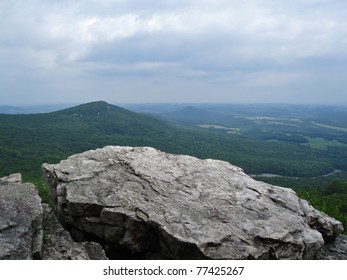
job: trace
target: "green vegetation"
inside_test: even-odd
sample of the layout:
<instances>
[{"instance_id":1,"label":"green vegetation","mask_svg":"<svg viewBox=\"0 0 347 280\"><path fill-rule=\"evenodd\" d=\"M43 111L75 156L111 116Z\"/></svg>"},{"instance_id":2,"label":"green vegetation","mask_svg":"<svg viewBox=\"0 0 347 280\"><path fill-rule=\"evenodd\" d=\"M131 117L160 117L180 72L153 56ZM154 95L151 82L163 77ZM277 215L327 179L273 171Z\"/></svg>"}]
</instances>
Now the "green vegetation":
<instances>
[{"instance_id":1,"label":"green vegetation","mask_svg":"<svg viewBox=\"0 0 347 280\"><path fill-rule=\"evenodd\" d=\"M308 143L306 145L310 146L311 148L323 150L327 150L329 146L332 147L347 147L347 144L339 142L334 139L335 140L328 140L321 138L306 137L306 138L308 141Z\"/></svg>"},{"instance_id":2,"label":"green vegetation","mask_svg":"<svg viewBox=\"0 0 347 280\"><path fill-rule=\"evenodd\" d=\"M0 114L0 177L17 172L22 173L24 180L32 182L36 185L44 201L49 203L49 197L41 176L40 166L43 162L56 163L72 154L109 145L149 146L171 153L186 154L202 158L211 158L224 160L241 167L249 174L257 174L270 173L287 177L257 178L276 185L294 188L305 198L318 208L341 220L346 221L344 187L332 187L335 193L327 193L323 188L328 188L334 180L339 180L340 184L347 180L347 132L326 126L342 127L346 118L346 112L342 110L336 112L326 108L311 109L305 107L282 108L229 105L212 106L207 111L190 107L180 111L161 115L161 119L147 115L135 113L103 102L94 102L51 113L19 115L10 115ZM327 177L321 176L330 173L337 169L343 171ZM323 114L333 114L333 120ZM318 126L314 123L327 124ZM232 130L238 133L227 133Z\"/></svg>"},{"instance_id":3,"label":"green vegetation","mask_svg":"<svg viewBox=\"0 0 347 280\"><path fill-rule=\"evenodd\" d=\"M198 125L198 127L207 129L222 130L223 130L230 134L240 134L240 129L238 128L232 128L219 125L207 124L200 124L202 125Z\"/></svg>"},{"instance_id":4,"label":"green vegetation","mask_svg":"<svg viewBox=\"0 0 347 280\"><path fill-rule=\"evenodd\" d=\"M298 190L298 194L303 198L309 201L313 207L320 210L342 222L345 228L345 232L347 232L347 181L334 181L326 185L319 187L310 187L302 188Z\"/></svg>"},{"instance_id":5,"label":"green vegetation","mask_svg":"<svg viewBox=\"0 0 347 280\"><path fill-rule=\"evenodd\" d=\"M347 169L345 161L347 150L336 146L334 151L329 146L327 151L318 150L298 144L292 139L294 134L289 135L281 132L260 129L247 132L247 126L241 129L241 135L232 135L215 129L209 130L196 127L172 125L153 117L135 113L103 102L94 102L51 113L26 115L0 115L0 177L15 172L21 172L25 180L33 180L41 176L40 165L44 162L55 163L72 154L108 145L151 146L167 152L192 155L201 158L212 158L224 160L242 167L248 173L252 174L271 173L288 176L309 177L321 175L331 172L335 169ZM289 141L263 141L273 137L279 133ZM258 137L254 136L258 130Z\"/></svg>"}]
</instances>

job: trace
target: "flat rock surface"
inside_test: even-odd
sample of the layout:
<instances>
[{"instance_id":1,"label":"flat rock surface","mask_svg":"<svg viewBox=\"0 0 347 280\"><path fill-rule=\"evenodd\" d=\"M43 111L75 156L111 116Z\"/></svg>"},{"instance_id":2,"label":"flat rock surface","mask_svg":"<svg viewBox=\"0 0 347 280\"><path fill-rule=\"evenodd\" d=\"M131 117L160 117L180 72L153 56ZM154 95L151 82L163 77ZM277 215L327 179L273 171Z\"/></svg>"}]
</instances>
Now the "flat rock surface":
<instances>
[{"instance_id":1,"label":"flat rock surface","mask_svg":"<svg viewBox=\"0 0 347 280\"><path fill-rule=\"evenodd\" d=\"M226 162L211 159L203 160L188 156L167 154L151 148L143 147L136 148L130 147L109 146L102 149L93 150L72 156L56 165L42 164L43 173L55 205L55 210L60 221L75 234L75 238L94 238L104 245L110 255L125 252L130 256L138 258L190 259L315 259L326 241L332 240L344 230L341 223L314 209L305 201L298 198L294 191L256 181L244 173L241 169Z\"/></svg>"},{"instance_id":2,"label":"flat rock surface","mask_svg":"<svg viewBox=\"0 0 347 280\"><path fill-rule=\"evenodd\" d=\"M27 259L40 258L42 245L42 222L43 212L39 195L38 197L38 192L34 185L21 183L21 178L20 174L15 174L0 179L0 259Z\"/></svg>"}]
</instances>

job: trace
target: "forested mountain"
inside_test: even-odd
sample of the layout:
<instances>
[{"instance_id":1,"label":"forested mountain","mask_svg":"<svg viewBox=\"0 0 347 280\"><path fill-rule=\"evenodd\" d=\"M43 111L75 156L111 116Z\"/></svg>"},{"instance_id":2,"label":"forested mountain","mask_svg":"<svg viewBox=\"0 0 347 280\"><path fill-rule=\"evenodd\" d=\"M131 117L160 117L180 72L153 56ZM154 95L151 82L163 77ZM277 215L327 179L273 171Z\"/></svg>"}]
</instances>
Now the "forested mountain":
<instances>
[{"instance_id":1,"label":"forested mountain","mask_svg":"<svg viewBox=\"0 0 347 280\"><path fill-rule=\"evenodd\" d=\"M126 145L139 145L147 139L158 139L160 135L171 132L171 128L160 121L150 117L131 112L121 108L102 102L94 102L50 113L22 115L0 115L0 170L2 176L12 172L21 172L24 176L35 177L40 174L40 164L43 162L54 162L74 153L83 151L89 149L113 144Z\"/></svg>"}]
</instances>

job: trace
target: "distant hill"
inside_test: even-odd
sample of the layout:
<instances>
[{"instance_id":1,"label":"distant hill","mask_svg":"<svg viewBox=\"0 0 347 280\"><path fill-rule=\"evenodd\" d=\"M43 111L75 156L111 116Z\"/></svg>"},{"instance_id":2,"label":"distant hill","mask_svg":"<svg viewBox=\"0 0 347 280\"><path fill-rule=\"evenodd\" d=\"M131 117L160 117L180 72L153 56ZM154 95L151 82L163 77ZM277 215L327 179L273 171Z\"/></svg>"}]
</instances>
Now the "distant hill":
<instances>
[{"instance_id":1,"label":"distant hill","mask_svg":"<svg viewBox=\"0 0 347 280\"><path fill-rule=\"evenodd\" d=\"M55 162L74 153L107 145L150 145L157 146L161 136L168 134L174 135L173 129L158 119L132 112L101 101L81 105L49 113L37 114L0 114L0 175L4 176L8 173L19 172L38 177L41 163L46 162Z\"/></svg>"},{"instance_id":2,"label":"distant hill","mask_svg":"<svg viewBox=\"0 0 347 280\"><path fill-rule=\"evenodd\" d=\"M77 106L52 113L51 115L58 118L71 118L71 120L80 122L89 127L89 129L108 134L119 135L143 135L141 136L151 135L154 133L162 133L165 131L170 130L170 127L159 120L150 116L148 116L130 111L114 105L112 105L102 101L98 101Z\"/></svg>"},{"instance_id":3,"label":"distant hill","mask_svg":"<svg viewBox=\"0 0 347 280\"><path fill-rule=\"evenodd\" d=\"M199 108L192 106L187 106L180 110L160 114L161 117L186 123L194 124L213 123L219 123L224 120L228 119L228 116L214 112L209 112Z\"/></svg>"},{"instance_id":4,"label":"distant hill","mask_svg":"<svg viewBox=\"0 0 347 280\"><path fill-rule=\"evenodd\" d=\"M45 113L52 112L63 109L73 106L72 104L53 104L51 105L40 105L20 106L5 106L7 105L0 106L0 114L30 114Z\"/></svg>"}]
</instances>

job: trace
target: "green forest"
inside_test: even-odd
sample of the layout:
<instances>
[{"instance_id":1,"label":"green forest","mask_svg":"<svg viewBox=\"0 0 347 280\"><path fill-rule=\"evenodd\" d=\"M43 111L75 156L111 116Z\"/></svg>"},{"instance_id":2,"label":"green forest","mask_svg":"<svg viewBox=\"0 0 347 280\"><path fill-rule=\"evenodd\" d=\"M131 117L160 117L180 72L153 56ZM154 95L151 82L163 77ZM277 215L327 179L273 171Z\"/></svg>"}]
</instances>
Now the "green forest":
<instances>
[{"instance_id":1,"label":"green forest","mask_svg":"<svg viewBox=\"0 0 347 280\"><path fill-rule=\"evenodd\" d=\"M342 221L347 229L347 200L346 196L347 166L347 133L343 128L343 121L346 117L345 111L324 112L333 118L322 118L322 108L309 111L302 107L274 111L272 107L219 107L198 109L191 107L168 114L140 114L103 102L94 102L54 112L39 114L0 114L0 177L17 172L23 173L23 180L36 184L44 201L48 201L47 192L42 179L40 167L42 163L56 163L72 154L109 145L140 146L150 146L166 152L191 155L200 158L208 158L224 160L243 168L247 174L252 174L257 180L261 180L277 185L295 189L300 196L308 200L313 206ZM233 129L237 134L229 133L225 127ZM266 177L261 174L273 174L277 177ZM202 126L207 123L214 126Z\"/></svg>"}]
</instances>

